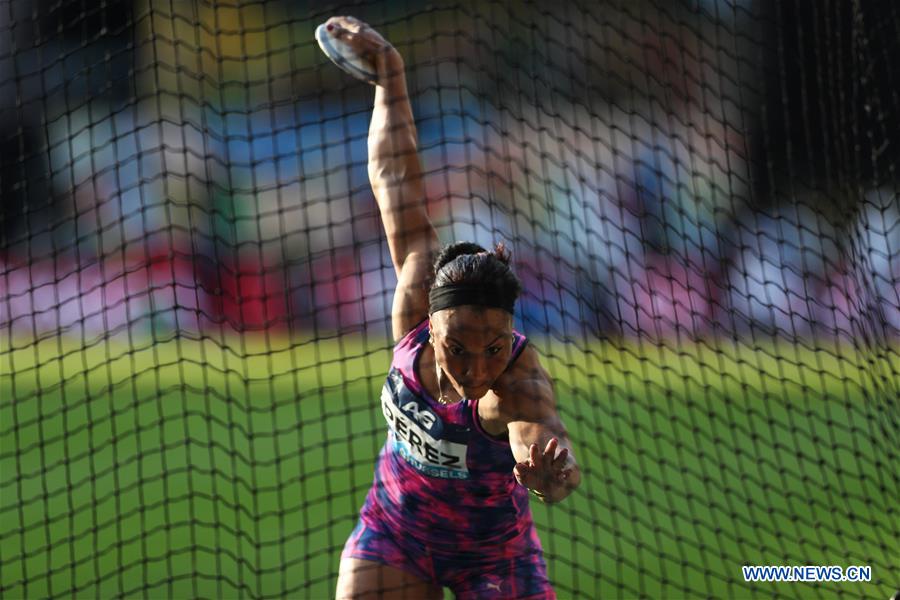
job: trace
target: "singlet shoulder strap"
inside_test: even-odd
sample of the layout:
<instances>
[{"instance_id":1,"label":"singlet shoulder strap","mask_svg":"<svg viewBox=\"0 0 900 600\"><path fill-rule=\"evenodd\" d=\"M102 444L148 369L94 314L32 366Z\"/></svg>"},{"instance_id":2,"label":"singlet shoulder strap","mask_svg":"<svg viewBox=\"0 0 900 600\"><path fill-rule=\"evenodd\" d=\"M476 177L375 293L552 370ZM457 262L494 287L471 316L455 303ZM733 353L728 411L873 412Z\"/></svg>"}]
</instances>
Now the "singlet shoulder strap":
<instances>
[{"instance_id":1,"label":"singlet shoulder strap","mask_svg":"<svg viewBox=\"0 0 900 600\"><path fill-rule=\"evenodd\" d=\"M401 351L416 345L427 339L428 333L428 326L429 322L427 318L426 318L403 336L394 346L394 352Z\"/></svg>"},{"instance_id":2,"label":"singlet shoulder strap","mask_svg":"<svg viewBox=\"0 0 900 600\"><path fill-rule=\"evenodd\" d=\"M528 343L528 338L514 329L513 334L514 340L511 354L508 366L512 365L522 353Z\"/></svg>"},{"instance_id":3,"label":"singlet shoulder strap","mask_svg":"<svg viewBox=\"0 0 900 600\"><path fill-rule=\"evenodd\" d=\"M413 392L418 394L422 393L422 386L417 377L416 364L419 356L424 345L428 343L429 331L429 322L426 318L402 337L394 347L391 365L391 370L400 374L404 379L407 385Z\"/></svg>"}]
</instances>

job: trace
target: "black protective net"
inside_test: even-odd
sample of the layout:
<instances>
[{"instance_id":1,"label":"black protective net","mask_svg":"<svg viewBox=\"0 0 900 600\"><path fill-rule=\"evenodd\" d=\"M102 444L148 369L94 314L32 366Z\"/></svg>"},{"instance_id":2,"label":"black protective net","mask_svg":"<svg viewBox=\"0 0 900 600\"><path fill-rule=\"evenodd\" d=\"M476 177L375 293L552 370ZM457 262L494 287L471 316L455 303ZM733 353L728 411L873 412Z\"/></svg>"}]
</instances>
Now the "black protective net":
<instances>
[{"instance_id":1,"label":"black protective net","mask_svg":"<svg viewBox=\"0 0 900 600\"><path fill-rule=\"evenodd\" d=\"M898 415L900 372L900 208L897 171L900 10L894 2L526 2L310 4L295 2L0 0L0 593L5 597L325 597L333 594L341 549L355 522L386 430L377 399L390 359L390 304L396 281L366 171L366 140L374 90L333 67L313 40L314 27L333 14L353 14L376 26L405 57L430 213L442 239L508 244L525 289L514 320L547 366L584 476L581 487L560 505L533 507L552 581L560 597L887 597L900 585ZM864 565L871 569L871 582L746 583L743 565Z\"/></svg>"}]
</instances>

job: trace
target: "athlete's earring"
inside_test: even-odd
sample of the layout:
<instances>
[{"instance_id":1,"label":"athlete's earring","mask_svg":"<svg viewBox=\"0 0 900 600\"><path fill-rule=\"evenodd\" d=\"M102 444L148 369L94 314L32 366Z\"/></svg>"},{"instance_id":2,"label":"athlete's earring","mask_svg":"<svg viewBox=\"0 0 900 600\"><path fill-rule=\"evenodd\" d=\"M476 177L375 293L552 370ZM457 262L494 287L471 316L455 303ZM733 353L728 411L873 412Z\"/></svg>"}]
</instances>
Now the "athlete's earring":
<instances>
[{"instance_id":1,"label":"athlete's earring","mask_svg":"<svg viewBox=\"0 0 900 600\"><path fill-rule=\"evenodd\" d=\"M442 404L448 404L449 402L445 395L443 391L442 380L442 371L439 365L435 361L435 366L438 386L439 396L438 401Z\"/></svg>"}]
</instances>

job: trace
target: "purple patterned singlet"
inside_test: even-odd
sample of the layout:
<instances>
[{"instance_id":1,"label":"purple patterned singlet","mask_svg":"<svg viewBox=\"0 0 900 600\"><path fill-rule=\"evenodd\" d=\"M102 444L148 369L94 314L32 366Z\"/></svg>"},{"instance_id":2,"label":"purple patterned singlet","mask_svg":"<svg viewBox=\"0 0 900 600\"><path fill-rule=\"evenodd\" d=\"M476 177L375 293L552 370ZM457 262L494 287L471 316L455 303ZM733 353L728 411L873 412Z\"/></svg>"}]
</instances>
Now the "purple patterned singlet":
<instances>
[{"instance_id":1,"label":"purple patterned singlet","mask_svg":"<svg viewBox=\"0 0 900 600\"><path fill-rule=\"evenodd\" d=\"M515 462L508 439L491 436L481 426L477 412L478 400L466 399L446 406L432 399L417 377L418 360L430 336L427 320L405 335L395 347L391 367L381 394L381 408L389 427L387 440L378 457L373 485L360 512L360 521L346 545L343 555L381 562L410 572L431 583L451 587L458 597L553 597L528 501L528 491L517 483L512 472ZM515 331L511 363L520 355L528 340Z\"/></svg>"}]
</instances>

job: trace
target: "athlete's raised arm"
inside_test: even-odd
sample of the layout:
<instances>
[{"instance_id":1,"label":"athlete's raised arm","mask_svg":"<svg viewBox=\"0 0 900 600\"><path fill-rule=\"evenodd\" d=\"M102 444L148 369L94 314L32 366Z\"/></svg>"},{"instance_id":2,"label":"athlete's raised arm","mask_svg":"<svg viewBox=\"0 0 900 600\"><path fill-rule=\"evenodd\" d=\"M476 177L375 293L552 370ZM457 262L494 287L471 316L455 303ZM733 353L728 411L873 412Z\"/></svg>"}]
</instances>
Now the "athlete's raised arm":
<instances>
[{"instance_id":1,"label":"athlete's raised arm","mask_svg":"<svg viewBox=\"0 0 900 600\"><path fill-rule=\"evenodd\" d=\"M439 248L437 234L428 217L425 206L425 193L417 147L417 135L407 89L403 59L394 47L368 25L352 17L332 17L327 23L337 37L372 58L378 73L374 108L368 138L368 171L371 185L378 204L398 281L392 308L392 327L394 339L399 339L427 316L428 302L427 289L432 267L432 260Z\"/></svg>"}]
</instances>

